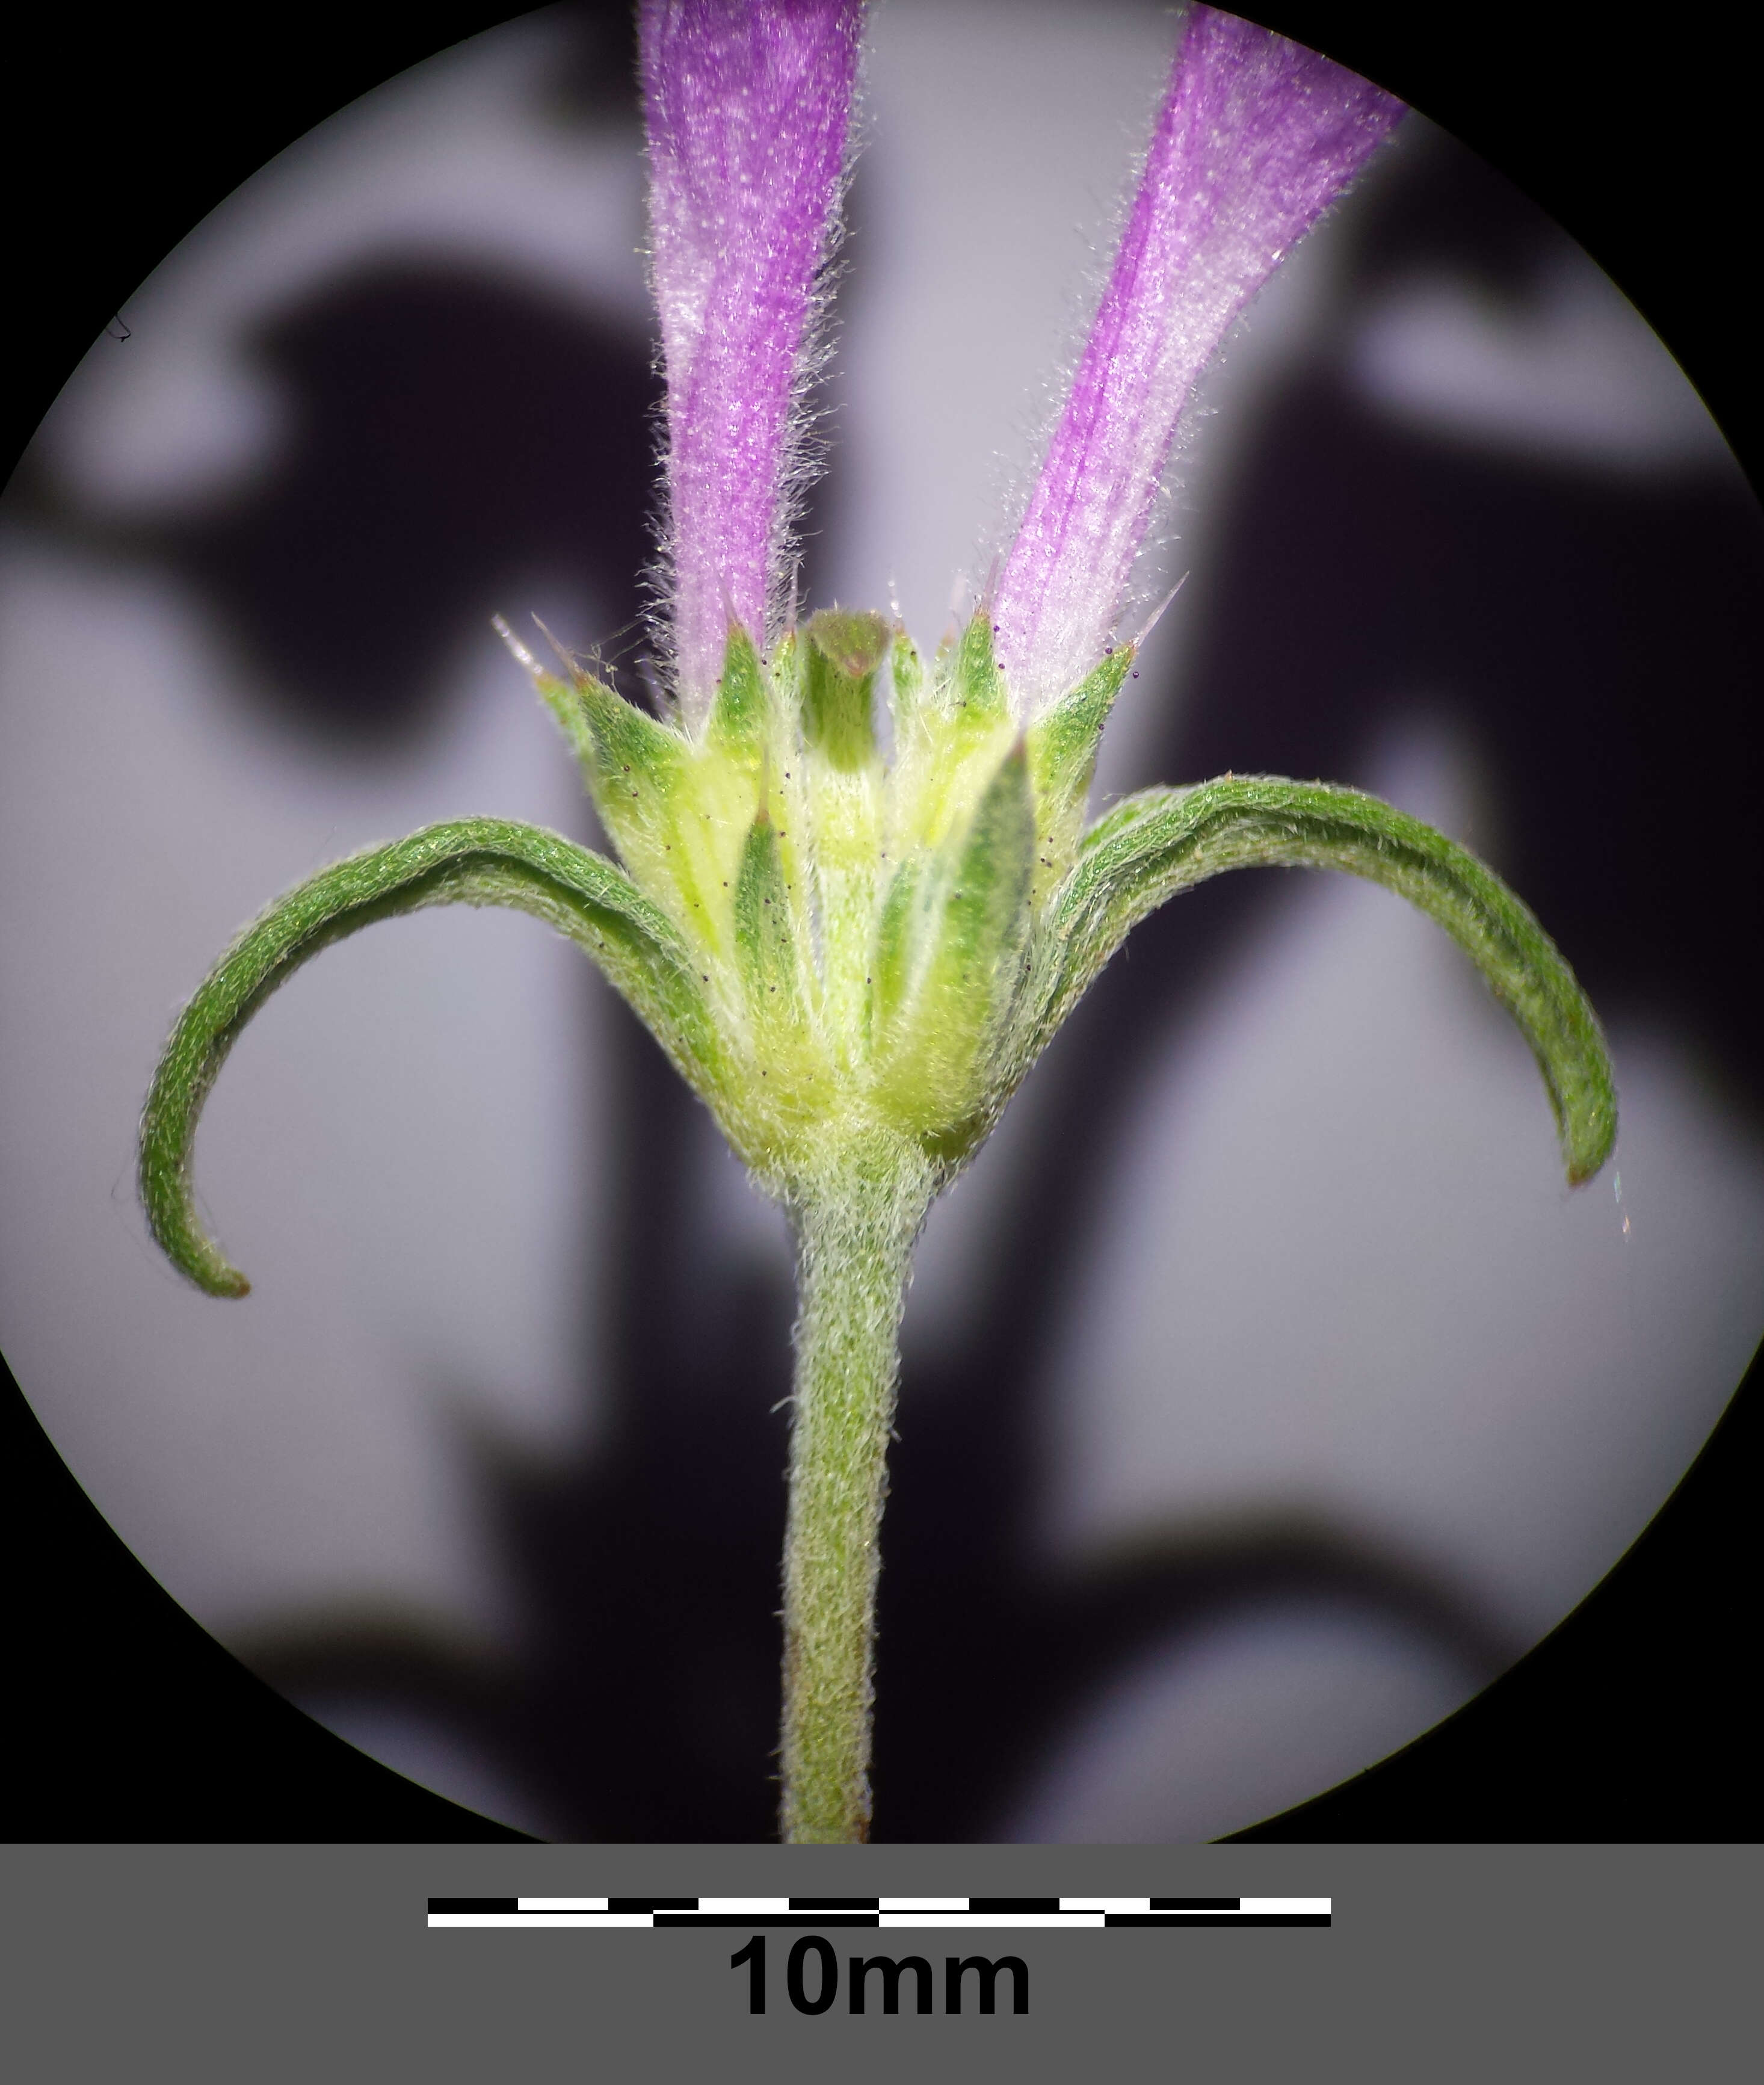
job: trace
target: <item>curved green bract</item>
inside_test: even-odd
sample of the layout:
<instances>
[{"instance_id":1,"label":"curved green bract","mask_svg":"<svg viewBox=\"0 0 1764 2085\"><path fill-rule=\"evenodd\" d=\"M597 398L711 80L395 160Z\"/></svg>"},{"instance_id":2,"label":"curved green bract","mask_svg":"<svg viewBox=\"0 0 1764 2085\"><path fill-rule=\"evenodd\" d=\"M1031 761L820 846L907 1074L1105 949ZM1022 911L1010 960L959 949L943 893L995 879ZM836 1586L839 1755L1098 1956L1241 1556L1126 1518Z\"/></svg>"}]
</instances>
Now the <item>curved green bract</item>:
<instances>
[{"instance_id":1,"label":"curved green bract","mask_svg":"<svg viewBox=\"0 0 1764 2085\"><path fill-rule=\"evenodd\" d=\"M1432 828L1374 797L1337 787L1268 777L1225 778L1185 790L1148 790L1120 803L1088 835L1077 863L1049 903L1041 937L1043 953L1029 1017L1025 1061L1041 1048L1134 924L1179 891L1226 870L1262 865L1338 868L1384 885L1425 911L1459 943L1518 1025L1536 1056L1555 1114L1570 1184L1590 1179L1609 1157L1616 1136L1616 1102L1608 1054L1593 1011L1564 960L1529 908L1480 860Z\"/></svg>"},{"instance_id":2,"label":"curved green bract","mask_svg":"<svg viewBox=\"0 0 1764 2085\"><path fill-rule=\"evenodd\" d=\"M684 944L667 918L610 862L558 835L524 824L477 818L435 826L334 864L285 894L237 937L184 1011L163 1054L143 1111L140 1139L140 1191L154 1237L179 1270L212 1295L243 1296L250 1286L202 1229L193 1205L189 1160L197 1117L220 1068L246 1023L278 987L322 949L380 919L439 905L507 906L538 916L582 946L649 1026L688 1081L701 1090L715 1082L718 1051L713 1028Z\"/></svg>"}]
</instances>

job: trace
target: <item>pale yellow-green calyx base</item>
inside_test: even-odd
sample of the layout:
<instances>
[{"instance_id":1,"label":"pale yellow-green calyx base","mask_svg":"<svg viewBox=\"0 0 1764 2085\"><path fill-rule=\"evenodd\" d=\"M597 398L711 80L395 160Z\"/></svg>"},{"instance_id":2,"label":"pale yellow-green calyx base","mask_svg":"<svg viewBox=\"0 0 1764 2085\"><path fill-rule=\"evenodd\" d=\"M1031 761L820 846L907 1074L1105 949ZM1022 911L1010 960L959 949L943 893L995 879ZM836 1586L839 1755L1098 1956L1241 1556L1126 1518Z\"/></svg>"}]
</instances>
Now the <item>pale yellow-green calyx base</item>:
<instances>
[{"instance_id":1,"label":"pale yellow-green calyx base","mask_svg":"<svg viewBox=\"0 0 1764 2085\"><path fill-rule=\"evenodd\" d=\"M1027 731L1012 716L983 609L927 669L904 633L874 614L828 609L786 636L766 660L734 628L710 715L695 733L638 709L592 675L538 676L538 686L576 749L600 817L634 883L672 920L689 949L720 1047L697 1084L736 1149L765 1184L794 1203L823 1171L829 1148L901 1139L944 1178L977 1149L1040 1046L1027 1014L1037 919L1075 862L1097 737L1131 658L1123 646L1074 694ZM893 758L884 761L876 726L879 695L893 715Z\"/></svg>"}]
</instances>

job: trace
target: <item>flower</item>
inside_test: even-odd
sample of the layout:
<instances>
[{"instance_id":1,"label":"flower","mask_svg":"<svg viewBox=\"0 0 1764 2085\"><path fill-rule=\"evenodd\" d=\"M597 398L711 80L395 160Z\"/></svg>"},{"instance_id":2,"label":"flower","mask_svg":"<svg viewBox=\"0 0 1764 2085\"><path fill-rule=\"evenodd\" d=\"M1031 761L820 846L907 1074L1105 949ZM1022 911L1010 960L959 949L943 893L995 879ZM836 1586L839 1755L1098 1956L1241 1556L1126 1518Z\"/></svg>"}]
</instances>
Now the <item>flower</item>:
<instances>
[{"instance_id":1,"label":"flower","mask_svg":"<svg viewBox=\"0 0 1764 2085\"><path fill-rule=\"evenodd\" d=\"M802 455L799 401L843 168L862 15L859 0L642 0L640 26L652 182L651 259L666 369L673 712L658 718L569 660L560 678L515 647L576 752L617 862L533 827L481 818L434 826L320 871L242 932L179 1018L142 1113L140 1180L154 1234L176 1264L214 1294L246 1292L196 1214L189 1165L197 1115L229 1047L270 991L329 942L396 912L454 902L529 911L575 941L626 999L795 1225L799 1288L786 1560L782 1827L790 1839L860 1838L867 1828L877 1544L910 1255L931 1201L977 1152L1037 1056L1139 919L1193 883L1239 866L1330 866L1380 882L1431 914L1476 962L1533 1045L1556 1115L1571 1182L1597 1170L1615 1137L1615 1099L1598 1024L1562 956L1515 894L1461 847L1389 805L1351 790L1257 775L1138 793L1083 830L1097 741L1135 648L1109 643L1180 414L1198 372L1247 299L1384 136L1400 111L1390 97L1283 40L1202 6L1189 14L1126 235L1068 399L994 594L926 669L905 635L879 615L833 608L779 627L791 505ZM893 711L893 763L874 726L878 691Z\"/></svg>"},{"instance_id":2,"label":"flower","mask_svg":"<svg viewBox=\"0 0 1764 2085\"><path fill-rule=\"evenodd\" d=\"M1246 304L1403 114L1393 97L1314 53L1231 15L1198 5L1189 14L1115 262L1044 464L1003 567L992 606L1002 663L1016 699L1032 716L1073 688L1092 670L1109 640L1153 507L1180 415L1198 377Z\"/></svg>"},{"instance_id":3,"label":"flower","mask_svg":"<svg viewBox=\"0 0 1764 2085\"><path fill-rule=\"evenodd\" d=\"M676 690L688 722L701 723L710 706L732 620L763 650L782 582L801 440L800 393L812 367L816 281L835 235L863 13L858 0L642 0L640 13L641 66L651 172L651 274L659 316L667 386L667 533Z\"/></svg>"}]
</instances>

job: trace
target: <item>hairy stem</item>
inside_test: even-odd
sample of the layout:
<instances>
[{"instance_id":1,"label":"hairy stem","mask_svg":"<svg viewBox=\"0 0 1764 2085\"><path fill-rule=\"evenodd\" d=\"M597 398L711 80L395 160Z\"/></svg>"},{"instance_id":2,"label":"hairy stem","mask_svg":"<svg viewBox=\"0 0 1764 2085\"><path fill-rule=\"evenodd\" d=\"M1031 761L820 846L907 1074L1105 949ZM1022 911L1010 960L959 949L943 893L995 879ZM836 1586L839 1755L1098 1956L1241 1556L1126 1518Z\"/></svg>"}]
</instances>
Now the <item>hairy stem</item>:
<instances>
[{"instance_id":1,"label":"hairy stem","mask_svg":"<svg viewBox=\"0 0 1764 2085\"><path fill-rule=\"evenodd\" d=\"M800 1183L792 1197L798 1249L799 1313L796 1327L789 1515L784 1564L785 1637L781 1833L786 1841L859 1841L867 1837L879 1535L898 1373L898 1332L914 1242L935 1187L932 1166L914 1144L901 1138L877 1136L842 1147L813 1181Z\"/></svg>"}]
</instances>

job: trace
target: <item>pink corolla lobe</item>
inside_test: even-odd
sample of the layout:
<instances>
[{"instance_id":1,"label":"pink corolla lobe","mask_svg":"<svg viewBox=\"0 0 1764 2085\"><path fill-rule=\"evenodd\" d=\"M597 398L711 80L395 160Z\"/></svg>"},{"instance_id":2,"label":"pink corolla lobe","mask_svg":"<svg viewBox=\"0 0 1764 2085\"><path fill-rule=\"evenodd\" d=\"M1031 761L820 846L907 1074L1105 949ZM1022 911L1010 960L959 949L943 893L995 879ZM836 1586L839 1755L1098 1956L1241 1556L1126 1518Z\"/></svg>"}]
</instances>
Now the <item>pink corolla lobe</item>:
<instances>
[{"instance_id":1,"label":"pink corolla lobe","mask_svg":"<svg viewBox=\"0 0 1764 2085\"><path fill-rule=\"evenodd\" d=\"M1139 189L1070 393L996 585L992 605L1000 658L1015 703L1031 714L1056 700L1091 672L1109 642L1151 514L1179 417L1200 374L1244 307L1404 113L1402 104L1363 79L1300 46L1233 16L1197 5L1189 13Z\"/></svg>"},{"instance_id":2,"label":"pink corolla lobe","mask_svg":"<svg viewBox=\"0 0 1764 2085\"><path fill-rule=\"evenodd\" d=\"M863 18L862 0L642 0L638 19L651 174L651 262L667 383L667 557L675 690L688 723L701 721L711 701L732 616L763 646L781 588L801 435L797 395L806 376L816 307L816 278L835 232Z\"/></svg>"}]
</instances>

